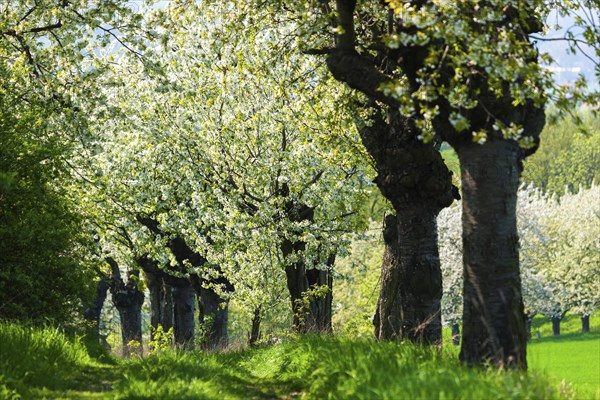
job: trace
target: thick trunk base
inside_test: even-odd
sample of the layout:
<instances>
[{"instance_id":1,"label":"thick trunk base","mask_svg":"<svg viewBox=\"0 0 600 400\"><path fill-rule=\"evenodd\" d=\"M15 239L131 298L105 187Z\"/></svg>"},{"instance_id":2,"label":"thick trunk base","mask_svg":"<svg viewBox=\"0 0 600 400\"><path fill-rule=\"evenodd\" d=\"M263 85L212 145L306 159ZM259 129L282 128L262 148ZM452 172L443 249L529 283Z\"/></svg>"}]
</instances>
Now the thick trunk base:
<instances>
[{"instance_id":1,"label":"thick trunk base","mask_svg":"<svg viewBox=\"0 0 600 400\"><path fill-rule=\"evenodd\" d=\"M518 240L516 222L516 197L519 179L519 149L516 143L505 140L489 140L484 144L465 143L456 149L461 163L463 204L464 294L463 334L460 358L469 365L484 365L488 363L503 367L527 368L526 353L527 330L522 295L519 268Z\"/></svg>"},{"instance_id":2,"label":"thick trunk base","mask_svg":"<svg viewBox=\"0 0 600 400\"><path fill-rule=\"evenodd\" d=\"M436 211L419 208L397 210L397 216L388 215L385 220L384 229L385 250L382 267L381 286L374 322L376 338L380 340L401 340L405 339L422 344L441 344L442 337L441 308L442 279L437 244Z\"/></svg>"},{"instance_id":3,"label":"thick trunk base","mask_svg":"<svg viewBox=\"0 0 600 400\"><path fill-rule=\"evenodd\" d=\"M293 324L296 331L300 333L305 333L328 334L332 332L332 288L333 278L330 270L319 270L315 269L307 270L301 265L286 267L287 283L291 298L293 315Z\"/></svg>"}]
</instances>

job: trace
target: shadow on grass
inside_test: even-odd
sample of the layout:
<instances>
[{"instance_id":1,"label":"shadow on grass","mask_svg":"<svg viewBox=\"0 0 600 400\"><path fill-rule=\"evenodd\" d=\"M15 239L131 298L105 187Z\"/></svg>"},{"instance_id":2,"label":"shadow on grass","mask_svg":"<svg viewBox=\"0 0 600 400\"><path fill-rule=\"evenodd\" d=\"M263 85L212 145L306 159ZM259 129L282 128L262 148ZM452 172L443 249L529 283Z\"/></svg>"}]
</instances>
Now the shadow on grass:
<instances>
[{"instance_id":1,"label":"shadow on grass","mask_svg":"<svg viewBox=\"0 0 600 400\"><path fill-rule=\"evenodd\" d=\"M281 376L275 376L264 379L258 378L247 366L246 360L252 357L252 352L234 353L215 355L194 352L192 353L166 353L140 360L126 362L115 384L116 398L137 399L166 399L170 398L187 399L205 398L210 399L227 399L231 398L254 399L293 398L295 393L299 392L303 386L301 382L292 378L286 379Z\"/></svg>"}]
</instances>

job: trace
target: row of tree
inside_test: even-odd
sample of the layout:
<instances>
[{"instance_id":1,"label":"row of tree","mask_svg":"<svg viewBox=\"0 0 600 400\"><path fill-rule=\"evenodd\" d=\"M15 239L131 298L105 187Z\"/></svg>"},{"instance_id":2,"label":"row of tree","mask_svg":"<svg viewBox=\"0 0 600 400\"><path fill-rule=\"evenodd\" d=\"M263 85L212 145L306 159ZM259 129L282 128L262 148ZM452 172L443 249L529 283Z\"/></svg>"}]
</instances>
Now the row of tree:
<instances>
[{"instance_id":1,"label":"row of tree","mask_svg":"<svg viewBox=\"0 0 600 400\"><path fill-rule=\"evenodd\" d=\"M41 138L27 131L45 148L58 141L60 150L50 156L61 167L68 166L74 179L61 181L67 190L62 200L84 218L81 230L89 239L78 254L89 254L84 263L110 285L113 299L124 304L120 316L138 332L142 270L153 299L153 321L174 322L176 341L185 346L193 335L193 304L197 299L201 321L210 318L207 343L219 347L226 339L228 301L240 301L255 325L287 288L296 331L330 331L331 266L349 240L347 234L365 222L360 205L370 172L358 140L359 136L376 172L375 182L394 210L384 226L385 245L380 294L375 317L375 335L380 339L403 339L432 344L440 343L442 278L437 242L436 216L459 196L438 149L442 139L454 147L460 160L463 216L464 303L461 359L471 364L488 363L526 368L526 333L517 244L516 197L522 160L534 151L544 122L543 107L553 83L541 67L529 34L540 30L549 7L563 4L486 2L386 2L343 0L310 3L269 1L229 3L181 1L135 11L122 2L7 3L2 22L2 85L11 95L6 114L24 122L28 103L46 111ZM559 108L587 96L557 91ZM9 183L14 168L9 166L2 179ZM351 92L334 83L332 77L355 90Z\"/></svg>"}]
</instances>

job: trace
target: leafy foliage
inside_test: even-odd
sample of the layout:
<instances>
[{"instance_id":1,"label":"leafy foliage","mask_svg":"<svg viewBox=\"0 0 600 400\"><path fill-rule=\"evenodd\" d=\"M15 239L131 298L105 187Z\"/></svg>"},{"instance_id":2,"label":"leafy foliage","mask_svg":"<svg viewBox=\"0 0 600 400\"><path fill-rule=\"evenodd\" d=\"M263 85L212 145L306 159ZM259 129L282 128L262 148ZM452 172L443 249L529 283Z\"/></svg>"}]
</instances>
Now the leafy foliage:
<instances>
[{"instance_id":1,"label":"leafy foliage","mask_svg":"<svg viewBox=\"0 0 600 400\"><path fill-rule=\"evenodd\" d=\"M347 93L325 76L321 65L302 56L293 45L276 37L294 29L294 23L271 27L233 10L223 13L225 5L193 4L183 10L175 5L149 13L145 22L162 35L145 52L156 61L154 73L148 74L143 63L126 51L115 63L102 88L108 101L99 109L89 111L99 116L94 126L102 134L85 144L77 161L92 184L78 190L86 211L95 222L103 253L116 258L120 264L135 267L135 259L143 254L159 261L160 266L181 264L168 249L167 242L177 236L207 261L201 266L184 262L183 272L209 277L225 276L236 289L231 294L217 284L212 288L231 298L249 318L258 307L279 317L275 307L286 299L284 267L301 259L308 268L325 269L329 255L345 248L349 233L364 222L361 207L369 171L361 152L357 150L357 135L346 107L330 108L326 100L333 96L342 99ZM281 249L284 241L303 242L304 250L284 256ZM162 235L151 232L139 222L140 216L154 219ZM303 208L310 211L311 219L298 215ZM240 25L248 26L242 33L236 31Z\"/></svg>"},{"instance_id":2,"label":"leafy foliage","mask_svg":"<svg viewBox=\"0 0 600 400\"><path fill-rule=\"evenodd\" d=\"M53 320L57 322L68 322L90 292L84 282L91 280L90 272L76 259L82 238L77 233L78 217L73 213L58 180L63 174L60 158L65 153L59 142L48 138L53 133L46 123L54 111L45 104L31 104L26 111L20 104L15 106L10 95L5 96L1 94L6 88L4 84L0 87L0 136L3 142L0 151L0 170L5 175L4 183L0 189L0 319L15 319L36 321Z\"/></svg>"},{"instance_id":3,"label":"leafy foliage","mask_svg":"<svg viewBox=\"0 0 600 400\"><path fill-rule=\"evenodd\" d=\"M575 192L581 188L588 188L594 183L600 182L600 138L599 119L588 114L584 119L588 134L581 132L572 120L566 120L554 125L548 125L541 135L541 143L539 149L524 162L522 181L531 184L547 193L555 193L560 196L566 191Z\"/></svg>"}]
</instances>

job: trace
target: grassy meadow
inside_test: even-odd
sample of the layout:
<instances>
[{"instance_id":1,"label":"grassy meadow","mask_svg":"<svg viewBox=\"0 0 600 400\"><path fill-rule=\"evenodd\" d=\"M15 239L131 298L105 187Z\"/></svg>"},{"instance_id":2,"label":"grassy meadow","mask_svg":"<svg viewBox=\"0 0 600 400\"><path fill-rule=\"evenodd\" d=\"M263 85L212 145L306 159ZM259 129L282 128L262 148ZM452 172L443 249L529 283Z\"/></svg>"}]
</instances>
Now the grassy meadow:
<instances>
[{"instance_id":1,"label":"grassy meadow","mask_svg":"<svg viewBox=\"0 0 600 400\"><path fill-rule=\"evenodd\" d=\"M590 318L590 333L583 335L581 331L581 322L579 317L567 315L561 323L561 336L552 337L551 325L547 320L539 316L534 321L532 325L533 337L528 348L528 362L531 370L539 371L556 380L564 380L572 384L577 391L577 398L586 399L600 399L600 315ZM540 337L538 340L536 333L539 329Z\"/></svg>"},{"instance_id":2,"label":"grassy meadow","mask_svg":"<svg viewBox=\"0 0 600 400\"><path fill-rule=\"evenodd\" d=\"M55 398L72 399L378 399L599 399L600 372L598 346L600 342L599 319L594 318L591 325L594 332L584 335L569 332L571 320L565 320L565 336L558 338L542 335L540 339L533 339L529 351L530 373L487 371L464 368L456 359L456 348L448 344L442 352L396 343L383 343L339 337L307 337L267 347L222 353L182 352L169 351L148 357L126 360L109 357L92 358L83 343L53 329L34 330L11 324L0 324L0 399ZM546 322L533 328L546 329Z\"/></svg>"}]
</instances>

